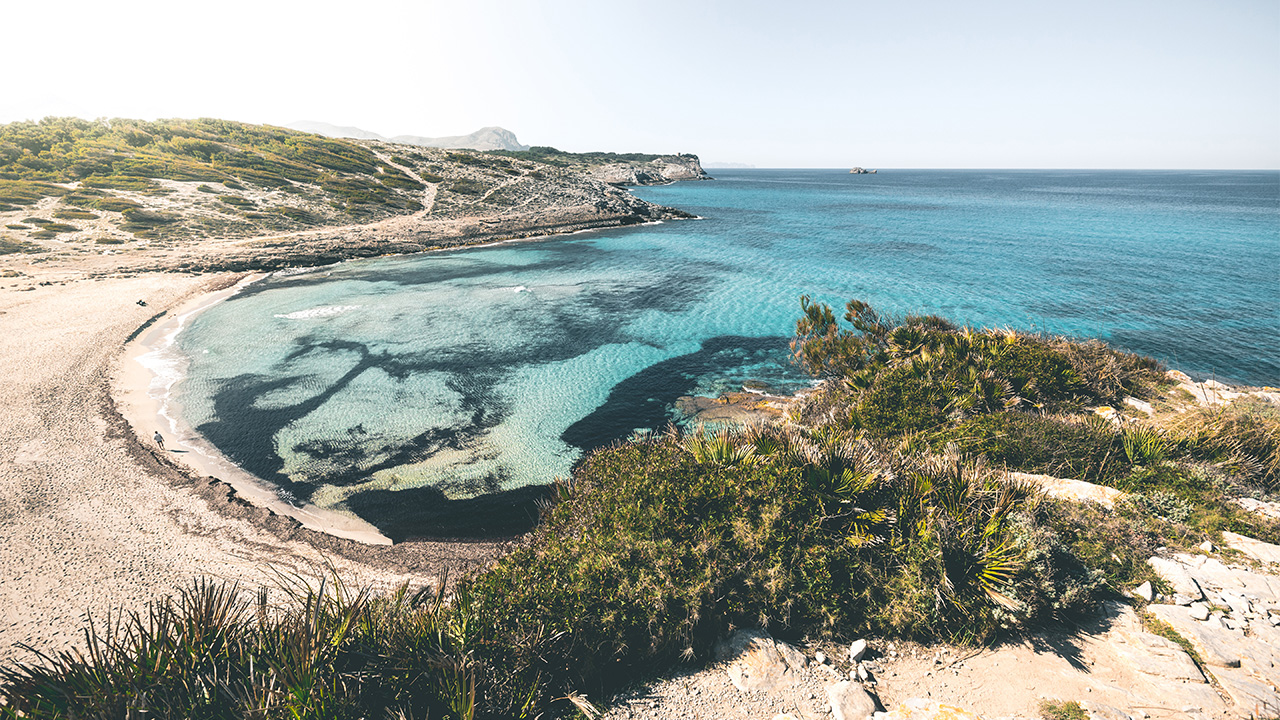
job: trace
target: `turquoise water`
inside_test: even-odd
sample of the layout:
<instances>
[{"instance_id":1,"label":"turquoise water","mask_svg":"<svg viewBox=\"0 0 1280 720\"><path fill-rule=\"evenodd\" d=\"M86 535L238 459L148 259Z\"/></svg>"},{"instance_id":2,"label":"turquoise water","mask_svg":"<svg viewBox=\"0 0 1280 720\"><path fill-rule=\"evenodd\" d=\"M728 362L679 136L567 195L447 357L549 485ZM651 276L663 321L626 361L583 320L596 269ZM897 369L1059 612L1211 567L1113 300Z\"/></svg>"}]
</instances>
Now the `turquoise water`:
<instances>
[{"instance_id":1,"label":"turquoise water","mask_svg":"<svg viewBox=\"0 0 1280 720\"><path fill-rule=\"evenodd\" d=\"M1007 325L1104 339L1123 348L1152 355L1196 376L1253 384L1280 384L1280 174L1272 172L897 171L871 175L799 171L719 171L717 181L636 190L644 198L697 213L705 219L451 252L353 262L310 272L268 278L199 316L178 340L191 365L179 390L185 419L238 464L304 499L362 516L394 538L515 527L529 488L566 475L583 451L672 420L671 403L683 393L714 394L755 378L785 390L807 382L787 363L787 344L803 292L836 305L856 296L884 310L936 313L978 325Z\"/></svg>"}]
</instances>

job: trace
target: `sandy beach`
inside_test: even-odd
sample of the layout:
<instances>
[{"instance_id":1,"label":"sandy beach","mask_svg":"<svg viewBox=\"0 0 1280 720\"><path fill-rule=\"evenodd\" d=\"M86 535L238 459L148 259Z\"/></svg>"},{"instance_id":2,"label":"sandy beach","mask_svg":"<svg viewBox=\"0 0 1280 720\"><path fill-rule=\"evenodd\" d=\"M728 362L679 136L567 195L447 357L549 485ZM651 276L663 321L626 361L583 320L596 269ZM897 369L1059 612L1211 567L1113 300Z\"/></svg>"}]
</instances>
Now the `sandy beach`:
<instances>
[{"instance_id":1,"label":"sandy beach","mask_svg":"<svg viewBox=\"0 0 1280 720\"><path fill-rule=\"evenodd\" d=\"M150 319L239 280L232 274L198 276L161 273L93 280L61 275L51 270L0 290L0 362L5 366L0 394L6 412L0 415L0 662L35 658L15 646L20 642L46 652L79 644L86 611L101 619L112 608L135 609L204 575L256 585L274 578L271 567L310 574L329 563L359 582L386 587L401 583L432 584L445 573L473 568L502 551L500 542L414 542L392 547L370 545L318 533L231 494L229 486L187 469L150 443L141 443L110 397L127 340Z\"/></svg>"}]
</instances>

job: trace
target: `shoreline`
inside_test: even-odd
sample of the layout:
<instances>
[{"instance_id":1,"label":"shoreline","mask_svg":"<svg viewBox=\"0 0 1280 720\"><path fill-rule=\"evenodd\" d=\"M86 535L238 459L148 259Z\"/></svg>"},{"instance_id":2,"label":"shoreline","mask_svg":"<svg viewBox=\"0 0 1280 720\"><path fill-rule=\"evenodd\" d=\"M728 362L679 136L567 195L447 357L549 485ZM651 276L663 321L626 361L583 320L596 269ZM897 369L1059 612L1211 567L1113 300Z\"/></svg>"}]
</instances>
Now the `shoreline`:
<instances>
[{"instance_id":1,"label":"shoreline","mask_svg":"<svg viewBox=\"0 0 1280 720\"><path fill-rule=\"evenodd\" d=\"M281 500L274 487L235 464L183 421L179 405L172 394L173 388L185 379L185 368L174 366L185 361L174 348L179 333L200 313L234 295L247 285L267 277L263 274L252 274L239 279L235 284L192 299L167 312L164 318L144 329L124 346L112 390L117 409L132 428L137 441L144 445L152 441L148 434L149 427L161 427L166 442L164 450L171 459L196 474L215 478L229 485L237 495L275 514L292 518L308 529L370 545L391 545L392 541L367 522L308 504L300 506Z\"/></svg>"},{"instance_id":2,"label":"shoreline","mask_svg":"<svg viewBox=\"0 0 1280 720\"><path fill-rule=\"evenodd\" d=\"M456 246L436 246L417 251L370 257L353 257L322 265L289 266L266 272L231 274L230 285L214 289L159 312L134 331L124 342L110 389L111 401L132 432L133 440L143 449L154 446L150 428L161 427L166 443L166 457L195 476L210 477L229 486L235 496L269 512L293 520L308 530L368 545L394 545L394 541L364 519L308 504L298 506L281 499L275 486L244 469L222 453L182 419L180 406L170 391L186 378L185 368L163 375L166 364L186 361L173 348L179 335L198 314L234 295L248 285L281 273L301 274L349 262L495 247L507 244L544 241L621 228L608 226L583 228L565 232L507 238ZM665 223L661 219L630 226L637 228ZM200 273L199 277L217 277L216 273Z\"/></svg>"}]
</instances>

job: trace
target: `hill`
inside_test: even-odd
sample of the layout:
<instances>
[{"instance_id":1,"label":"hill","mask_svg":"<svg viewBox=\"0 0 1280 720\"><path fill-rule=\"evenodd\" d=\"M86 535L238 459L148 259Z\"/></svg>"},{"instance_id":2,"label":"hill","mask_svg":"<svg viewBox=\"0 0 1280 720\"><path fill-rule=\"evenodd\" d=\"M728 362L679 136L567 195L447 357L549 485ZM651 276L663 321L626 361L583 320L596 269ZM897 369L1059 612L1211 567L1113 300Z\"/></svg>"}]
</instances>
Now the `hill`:
<instances>
[{"instance_id":1,"label":"hill","mask_svg":"<svg viewBox=\"0 0 1280 720\"><path fill-rule=\"evenodd\" d=\"M500 127L488 126L466 135L457 136L431 137L408 135L400 135L389 138L372 132L349 126L338 126L327 123L314 121L300 121L287 124L289 128L334 138L373 139L397 143L448 149L503 150L524 151L530 147L520 143L513 132Z\"/></svg>"},{"instance_id":2,"label":"hill","mask_svg":"<svg viewBox=\"0 0 1280 720\"><path fill-rule=\"evenodd\" d=\"M251 269L401 252L490 240L639 223L688 215L648 203L592 177L590 164L545 163L536 159L422 147L376 140L337 139L283 128L210 119L145 121L49 119L0 125L0 252L42 254L48 259L101 254L104 249L118 255L115 266L194 269ZM168 252L159 261L154 250Z\"/></svg>"}]
</instances>

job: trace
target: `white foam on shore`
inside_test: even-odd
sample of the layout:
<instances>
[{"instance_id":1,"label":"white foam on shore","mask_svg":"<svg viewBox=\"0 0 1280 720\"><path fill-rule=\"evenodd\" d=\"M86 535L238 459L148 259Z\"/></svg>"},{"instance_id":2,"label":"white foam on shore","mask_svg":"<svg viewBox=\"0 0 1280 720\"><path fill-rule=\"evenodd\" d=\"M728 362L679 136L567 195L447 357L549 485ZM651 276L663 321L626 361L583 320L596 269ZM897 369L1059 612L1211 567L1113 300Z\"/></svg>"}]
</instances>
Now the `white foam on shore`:
<instances>
[{"instance_id":1,"label":"white foam on shore","mask_svg":"<svg viewBox=\"0 0 1280 720\"><path fill-rule=\"evenodd\" d=\"M273 317L285 319L297 320L332 317L360 308L360 305L339 305L335 306L322 306L285 314L277 314Z\"/></svg>"},{"instance_id":2,"label":"white foam on shore","mask_svg":"<svg viewBox=\"0 0 1280 720\"><path fill-rule=\"evenodd\" d=\"M300 507L280 494L279 489L239 467L181 420L181 409L175 395L175 389L185 376L190 361L178 348L177 337L198 314L236 294L249 284L266 276L255 275L245 278L232 288L206 296L190 310L172 317L135 341L135 347L146 351L131 357L151 375L145 393L155 412L155 419L163 424L169 434L166 439L170 448L179 447L188 454L174 457L200 474L214 475L232 486L242 496L254 504L295 519L307 528L368 544L391 544L391 540L364 519L320 508L309 503ZM129 417L142 441L146 442L151 434L135 418Z\"/></svg>"}]
</instances>

